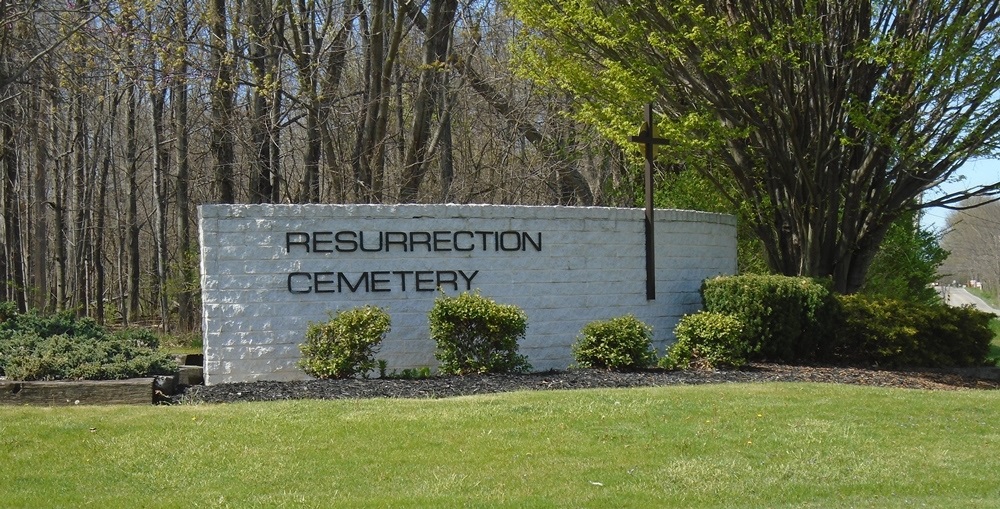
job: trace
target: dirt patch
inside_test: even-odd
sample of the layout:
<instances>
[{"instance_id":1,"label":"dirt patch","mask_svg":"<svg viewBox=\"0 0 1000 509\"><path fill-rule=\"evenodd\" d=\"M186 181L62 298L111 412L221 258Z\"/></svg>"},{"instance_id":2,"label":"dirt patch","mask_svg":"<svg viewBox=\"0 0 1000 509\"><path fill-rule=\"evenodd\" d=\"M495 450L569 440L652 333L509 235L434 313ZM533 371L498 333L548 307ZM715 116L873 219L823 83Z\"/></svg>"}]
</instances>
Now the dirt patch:
<instances>
[{"instance_id":1,"label":"dirt patch","mask_svg":"<svg viewBox=\"0 0 1000 509\"><path fill-rule=\"evenodd\" d=\"M197 402L218 403L299 399L427 398L438 398L528 390L560 390L594 388L615 388L727 383L782 382L813 382L931 390L1000 389L1000 368L896 371L858 368L796 366L774 364L752 364L739 370L710 370L617 372L587 369L522 374L447 376L416 380L379 379L315 380L287 382L263 381L191 387L173 399L177 402Z\"/></svg>"}]
</instances>

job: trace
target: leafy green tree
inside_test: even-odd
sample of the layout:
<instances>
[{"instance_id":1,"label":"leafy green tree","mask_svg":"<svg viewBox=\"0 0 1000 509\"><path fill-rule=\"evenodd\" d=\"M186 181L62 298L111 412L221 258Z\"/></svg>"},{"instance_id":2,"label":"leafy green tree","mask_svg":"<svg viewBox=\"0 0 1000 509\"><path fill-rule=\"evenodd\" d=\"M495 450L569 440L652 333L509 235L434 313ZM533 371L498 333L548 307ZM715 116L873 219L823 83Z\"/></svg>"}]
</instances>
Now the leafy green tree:
<instances>
[{"instance_id":1,"label":"leafy green tree","mask_svg":"<svg viewBox=\"0 0 1000 509\"><path fill-rule=\"evenodd\" d=\"M508 7L525 26L520 55L523 72L545 85L572 93L580 102L577 114L626 146L642 102L656 103L658 135L671 143L660 151L660 162L696 169L728 200L746 211L745 217L764 247L768 268L781 274L832 277L836 292L858 292L892 224L909 210L956 203L972 194L999 194L1000 182L921 202L913 198L949 179L960 166L972 158L989 155L1000 140L1000 36L1000 0L822 0L778 2L767 0L680 0L671 2L599 0L509 0Z\"/></svg>"},{"instance_id":2,"label":"leafy green tree","mask_svg":"<svg viewBox=\"0 0 1000 509\"><path fill-rule=\"evenodd\" d=\"M926 304L940 302L940 298L935 290L930 286L938 277L938 270L949 255L948 251L942 248L937 235L933 232L923 229L919 226L914 211L903 215L892 224L878 253L874 259L861 292L868 296L902 300L910 302Z\"/></svg>"}]
</instances>

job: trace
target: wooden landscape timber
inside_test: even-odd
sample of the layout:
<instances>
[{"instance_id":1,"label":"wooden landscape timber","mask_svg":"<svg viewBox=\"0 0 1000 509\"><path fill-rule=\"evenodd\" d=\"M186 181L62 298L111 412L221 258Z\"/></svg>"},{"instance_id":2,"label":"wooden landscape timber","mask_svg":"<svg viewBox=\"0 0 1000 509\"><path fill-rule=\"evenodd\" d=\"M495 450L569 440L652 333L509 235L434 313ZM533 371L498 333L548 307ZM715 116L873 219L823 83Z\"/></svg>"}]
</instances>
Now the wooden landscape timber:
<instances>
[{"instance_id":1,"label":"wooden landscape timber","mask_svg":"<svg viewBox=\"0 0 1000 509\"><path fill-rule=\"evenodd\" d=\"M0 381L0 405L66 406L79 405L151 405L154 401L154 378L134 378L132 379L105 381L22 381L4 380Z\"/></svg>"}]
</instances>

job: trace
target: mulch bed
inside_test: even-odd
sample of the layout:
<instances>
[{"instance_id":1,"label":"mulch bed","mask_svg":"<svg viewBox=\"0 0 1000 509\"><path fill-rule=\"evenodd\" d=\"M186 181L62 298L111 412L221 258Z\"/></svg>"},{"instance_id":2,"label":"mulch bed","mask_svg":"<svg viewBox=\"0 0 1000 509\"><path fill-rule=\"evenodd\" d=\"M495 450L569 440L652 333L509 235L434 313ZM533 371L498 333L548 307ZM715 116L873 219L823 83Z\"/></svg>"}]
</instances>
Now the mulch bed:
<instances>
[{"instance_id":1,"label":"mulch bed","mask_svg":"<svg viewBox=\"0 0 1000 509\"><path fill-rule=\"evenodd\" d=\"M973 368L963 369L898 371L858 368L799 366L757 363L738 370L711 370L618 372L590 369L545 372L526 374L447 376L416 380L384 379L313 380L285 382L263 381L191 387L173 398L175 402L227 403L245 401L266 401L296 399L428 398L438 398L528 390L558 390L596 388L618 388L725 383L810 382L931 390L1000 389L1000 368Z\"/></svg>"}]
</instances>

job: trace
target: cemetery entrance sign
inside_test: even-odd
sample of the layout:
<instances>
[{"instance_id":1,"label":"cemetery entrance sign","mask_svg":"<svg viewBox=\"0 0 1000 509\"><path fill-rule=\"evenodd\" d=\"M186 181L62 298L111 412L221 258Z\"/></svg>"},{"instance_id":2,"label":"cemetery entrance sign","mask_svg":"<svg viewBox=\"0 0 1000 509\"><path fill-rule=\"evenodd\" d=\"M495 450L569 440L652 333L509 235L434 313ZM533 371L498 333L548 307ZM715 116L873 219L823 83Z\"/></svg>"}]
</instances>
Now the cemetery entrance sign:
<instances>
[{"instance_id":1,"label":"cemetery entrance sign","mask_svg":"<svg viewBox=\"0 0 1000 509\"><path fill-rule=\"evenodd\" d=\"M202 205L199 209L206 384L256 380L293 380L307 377L296 365L308 323L327 320L331 312L371 304L387 309L393 325L377 356L387 361L388 371L436 366L427 316L437 295L476 291L500 303L517 305L526 312L528 328L519 348L535 369L563 369L572 363L571 346L582 327L590 321L632 314L654 328L654 343L661 353L672 338L672 330L680 316L700 309L699 289L702 279L736 271L736 230L733 216L680 210L656 209L656 300L647 300L643 210L618 208L468 205Z\"/></svg>"}]
</instances>

